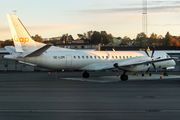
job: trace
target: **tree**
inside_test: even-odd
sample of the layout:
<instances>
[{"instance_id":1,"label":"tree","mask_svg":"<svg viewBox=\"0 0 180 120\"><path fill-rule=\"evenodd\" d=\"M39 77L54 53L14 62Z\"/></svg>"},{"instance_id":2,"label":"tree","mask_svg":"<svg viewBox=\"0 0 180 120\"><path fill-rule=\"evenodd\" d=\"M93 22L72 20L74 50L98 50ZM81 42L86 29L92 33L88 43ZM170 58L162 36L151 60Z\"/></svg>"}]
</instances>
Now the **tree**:
<instances>
[{"instance_id":1,"label":"tree","mask_svg":"<svg viewBox=\"0 0 180 120\"><path fill-rule=\"evenodd\" d=\"M2 48L2 41L0 41L0 48Z\"/></svg>"},{"instance_id":2,"label":"tree","mask_svg":"<svg viewBox=\"0 0 180 120\"><path fill-rule=\"evenodd\" d=\"M70 36L69 34L68 39L72 42L74 39L71 34Z\"/></svg>"},{"instance_id":3,"label":"tree","mask_svg":"<svg viewBox=\"0 0 180 120\"><path fill-rule=\"evenodd\" d=\"M4 48L6 46L13 46L14 45L13 40L6 40L2 42L1 47Z\"/></svg>"},{"instance_id":4,"label":"tree","mask_svg":"<svg viewBox=\"0 0 180 120\"><path fill-rule=\"evenodd\" d=\"M131 40L128 36L124 36L121 43L126 44L127 44L128 41Z\"/></svg>"},{"instance_id":5,"label":"tree","mask_svg":"<svg viewBox=\"0 0 180 120\"><path fill-rule=\"evenodd\" d=\"M143 32L138 34L137 33L136 42L138 43L142 46L143 45L145 40L147 40L147 37L145 33Z\"/></svg>"},{"instance_id":6,"label":"tree","mask_svg":"<svg viewBox=\"0 0 180 120\"><path fill-rule=\"evenodd\" d=\"M117 37L116 39L121 39L119 40L123 39L121 37Z\"/></svg>"},{"instance_id":7,"label":"tree","mask_svg":"<svg viewBox=\"0 0 180 120\"><path fill-rule=\"evenodd\" d=\"M34 41L42 43L43 42L43 38L37 34L34 36L32 36L32 38Z\"/></svg>"},{"instance_id":8,"label":"tree","mask_svg":"<svg viewBox=\"0 0 180 120\"><path fill-rule=\"evenodd\" d=\"M157 42L159 46L162 46L163 44L164 37L161 35L159 35L156 41L156 44Z\"/></svg>"},{"instance_id":9,"label":"tree","mask_svg":"<svg viewBox=\"0 0 180 120\"><path fill-rule=\"evenodd\" d=\"M90 42L88 38L87 37L86 33L82 34L77 34L80 40L84 40L84 43L89 43Z\"/></svg>"},{"instance_id":10,"label":"tree","mask_svg":"<svg viewBox=\"0 0 180 120\"><path fill-rule=\"evenodd\" d=\"M73 39L74 40L72 36L73 35L63 34L60 40L61 41L63 41L63 43L72 43Z\"/></svg>"},{"instance_id":11,"label":"tree","mask_svg":"<svg viewBox=\"0 0 180 120\"><path fill-rule=\"evenodd\" d=\"M94 31L93 35L91 37L91 43L95 43L108 44L110 39L114 39L113 38L112 34L107 34L107 32L105 31L97 32L99 31Z\"/></svg>"},{"instance_id":12,"label":"tree","mask_svg":"<svg viewBox=\"0 0 180 120\"><path fill-rule=\"evenodd\" d=\"M86 33L82 34L77 34L80 40L86 40L87 38L87 37Z\"/></svg>"},{"instance_id":13,"label":"tree","mask_svg":"<svg viewBox=\"0 0 180 120\"><path fill-rule=\"evenodd\" d=\"M108 38L111 39L113 39L113 35L112 34L108 34Z\"/></svg>"},{"instance_id":14,"label":"tree","mask_svg":"<svg viewBox=\"0 0 180 120\"><path fill-rule=\"evenodd\" d=\"M174 38L172 39L170 39L169 45L172 46L180 46L179 40L178 40Z\"/></svg>"},{"instance_id":15,"label":"tree","mask_svg":"<svg viewBox=\"0 0 180 120\"><path fill-rule=\"evenodd\" d=\"M94 43L100 43L101 41L101 36L100 32L96 31L94 31L93 35L91 37L91 42Z\"/></svg>"},{"instance_id":16,"label":"tree","mask_svg":"<svg viewBox=\"0 0 180 120\"><path fill-rule=\"evenodd\" d=\"M148 41L149 45L153 45L151 44L156 43L157 37L158 39L157 34L152 33Z\"/></svg>"},{"instance_id":17,"label":"tree","mask_svg":"<svg viewBox=\"0 0 180 120\"><path fill-rule=\"evenodd\" d=\"M109 37L107 33L105 32L107 31L101 31L101 42L99 43L104 44L108 44L109 42Z\"/></svg>"},{"instance_id":18,"label":"tree","mask_svg":"<svg viewBox=\"0 0 180 120\"><path fill-rule=\"evenodd\" d=\"M158 39L164 39L164 38L161 34L160 36L159 34Z\"/></svg>"},{"instance_id":19,"label":"tree","mask_svg":"<svg viewBox=\"0 0 180 120\"><path fill-rule=\"evenodd\" d=\"M174 39L172 35L171 36L169 32L167 32L163 41L163 45L166 46L170 46L174 44L173 42L173 38Z\"/></svg>"}]
</instances>

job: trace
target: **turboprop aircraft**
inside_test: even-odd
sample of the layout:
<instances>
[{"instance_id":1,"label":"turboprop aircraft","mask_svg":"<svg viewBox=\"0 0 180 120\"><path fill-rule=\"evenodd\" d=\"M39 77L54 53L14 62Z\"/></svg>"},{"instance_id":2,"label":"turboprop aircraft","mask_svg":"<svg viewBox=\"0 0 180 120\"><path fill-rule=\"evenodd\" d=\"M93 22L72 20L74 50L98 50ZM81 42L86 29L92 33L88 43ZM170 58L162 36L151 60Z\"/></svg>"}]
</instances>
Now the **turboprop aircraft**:
<instances>
[{"instance_id":1,"label":"turboprop aircraft","mask_svg":"<svg viewBox=\"0 0 180 120\"><path fill-rule=\"evenodd\" d=\"M107 70L118 69L124 71L120 77L120 79L124 81L128 80L128 75L125 73L129 71L135 72L142 71L149 71L150 67L168 69L174 69L175 65L175 61L171 58L164 52L157 51L153 50L152 52L142 51L96 51L78 50L66 49L45 44L36 42L32 39L30 35L24 26L16 15L7 15L11 31L13 38L14 46L6 46L5 49L11 54L3 56L6 59L16 60L22 63L30 65L37 66L45 68L57 70L62 69L75 69L84 71L82 75L84 78L88 78L90 76L88 71L95 70Z\"/></svg>"}]
</instances>

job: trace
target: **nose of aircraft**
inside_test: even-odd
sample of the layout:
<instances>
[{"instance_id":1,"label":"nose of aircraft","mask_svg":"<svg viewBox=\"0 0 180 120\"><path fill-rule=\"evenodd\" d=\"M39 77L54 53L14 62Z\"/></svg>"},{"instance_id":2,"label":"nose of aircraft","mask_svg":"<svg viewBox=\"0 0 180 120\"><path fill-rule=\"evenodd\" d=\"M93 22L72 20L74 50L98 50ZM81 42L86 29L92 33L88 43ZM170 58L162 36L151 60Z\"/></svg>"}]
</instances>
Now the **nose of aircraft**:
<instances>
[{"instance_id":1,"label":"nose of aircraft","mask_svg":"<svg viewBox=\"0 0 180 120\"><path fill-rule=\"evenodd\" d=\"M173 59L172 62L171 62L174 67L176 64L176 63Z\"/></svg>"}]
</instances>

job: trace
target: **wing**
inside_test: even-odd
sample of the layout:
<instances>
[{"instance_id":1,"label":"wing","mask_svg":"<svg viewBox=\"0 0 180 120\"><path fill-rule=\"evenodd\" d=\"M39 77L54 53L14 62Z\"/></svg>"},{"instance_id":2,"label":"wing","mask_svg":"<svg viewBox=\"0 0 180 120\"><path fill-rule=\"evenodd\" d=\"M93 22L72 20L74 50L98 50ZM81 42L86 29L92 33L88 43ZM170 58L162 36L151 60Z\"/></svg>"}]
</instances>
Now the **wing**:
<instances>
[{"instance_id":1,"label":"wing","mask_svg":"<svg viewBox=\"0 0 180 120\"><path fill-rule=\"evenodd\" d=\"M151 60L147 61L137 62L126 64L121 65L121 64L116 63L115 62L114 67L118 64L118 67L125 67L134 66L146 64L150 64L164 61L172 60L175 58L166 58L164 59Z\"/></svg>"}]
</instances>

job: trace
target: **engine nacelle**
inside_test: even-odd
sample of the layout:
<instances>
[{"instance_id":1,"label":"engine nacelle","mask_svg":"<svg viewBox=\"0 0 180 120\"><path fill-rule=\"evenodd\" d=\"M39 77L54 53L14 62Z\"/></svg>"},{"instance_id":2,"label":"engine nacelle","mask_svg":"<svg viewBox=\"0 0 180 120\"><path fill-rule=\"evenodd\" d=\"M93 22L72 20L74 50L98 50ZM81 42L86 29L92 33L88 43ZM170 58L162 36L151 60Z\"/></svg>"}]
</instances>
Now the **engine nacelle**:
<instances>
[{"instance_id":1,"label":"engine nacelle","mask_svg":"<svg viewBox=\"0 0 180 120\"><path fill-rule=\"evenodd\" d=\"M151 64L147 63L141 64L141 63L153 60L149 57L143 56L139 56L141 57L136 57L123 60L122 60L119 62L114 64L114 67L117 68L128 71L134 71L132 72L142 71L146 71L150 68Z\"/></svg>"}]
</instances>

